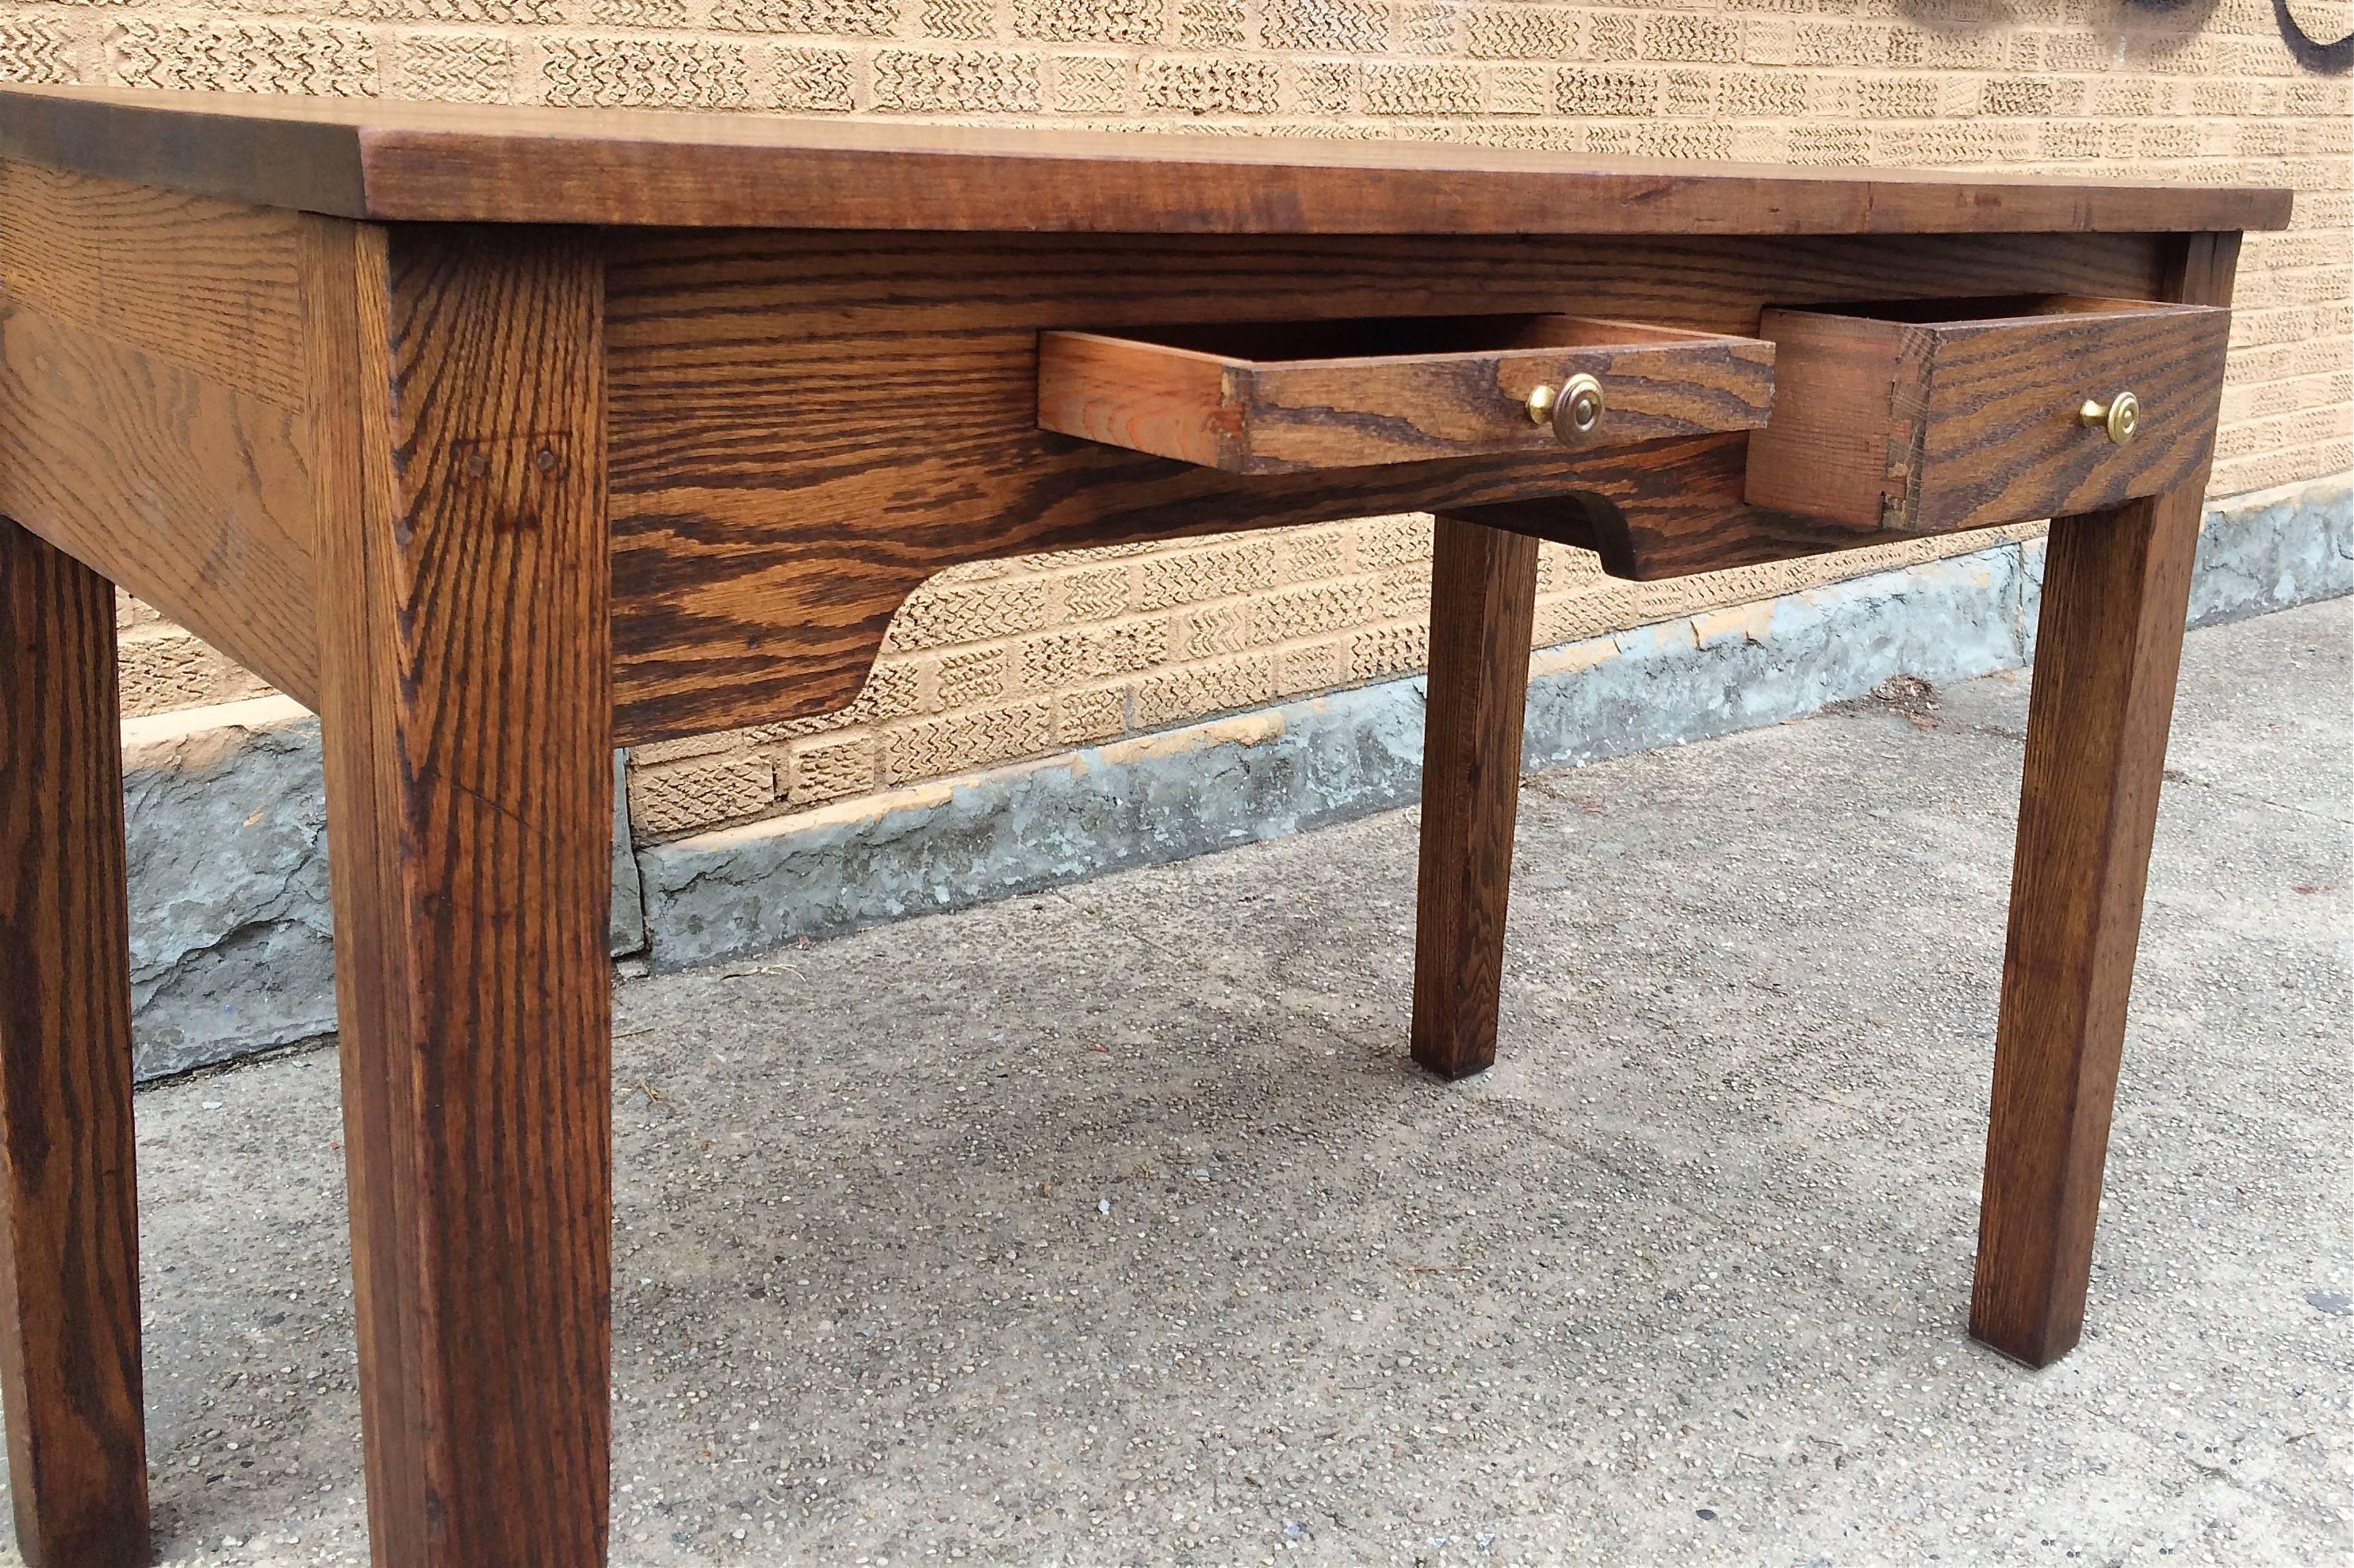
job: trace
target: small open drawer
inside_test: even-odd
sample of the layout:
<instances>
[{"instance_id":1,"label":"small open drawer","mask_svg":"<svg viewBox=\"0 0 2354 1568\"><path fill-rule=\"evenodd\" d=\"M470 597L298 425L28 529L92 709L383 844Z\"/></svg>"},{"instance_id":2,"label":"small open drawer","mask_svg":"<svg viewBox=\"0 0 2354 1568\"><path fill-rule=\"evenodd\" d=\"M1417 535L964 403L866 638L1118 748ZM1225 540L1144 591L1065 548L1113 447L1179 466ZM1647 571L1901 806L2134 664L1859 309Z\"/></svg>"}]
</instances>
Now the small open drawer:
<instances>
[{"instance_id":1,"label":"small open drawer","mask_svg":"<svg viewBox=\"0 0 2354 1568\"><path fill-rule=\"evenodd\" d=\"M2169 489L2196 479L2211 453L2230 313L2219 308L2056 295L1766 310L1759 332L1777 347L1774 418L1749 440L1745 497L1753 504L1872 529L1928 534L2084 512Z\"/></svg>"},{"instance_id":2,"label":"small open drawer","mask_svg":"<svg viewBox=\"0 0 2354 1568\"><path fill-rule=\"evenodd\" d=\"M1638 323L1548 314L1174 326L1119 334L1049 330L1040 335L1039 425L1045 429L1235 472L1257 474L1347 468L1451 457L1523 452L1754 429L1765 424L1772 397L1774 349L1756 339L1691 333Z\"/></svg>"}]
</instances>

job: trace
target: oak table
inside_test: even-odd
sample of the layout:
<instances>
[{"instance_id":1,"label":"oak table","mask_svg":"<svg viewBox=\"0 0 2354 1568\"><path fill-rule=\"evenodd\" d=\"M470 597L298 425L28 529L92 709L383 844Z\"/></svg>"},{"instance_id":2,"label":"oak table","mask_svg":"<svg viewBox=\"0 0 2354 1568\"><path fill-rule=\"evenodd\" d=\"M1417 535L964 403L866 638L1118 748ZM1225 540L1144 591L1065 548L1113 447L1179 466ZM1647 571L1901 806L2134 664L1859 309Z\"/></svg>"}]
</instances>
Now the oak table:
<instances>
[{"instance_id":1,"label":"oak table","mask_svg":"<svg viewBox=\"0 0 2354 1568\"><path fill-rule=\"evenodd\" d=\"M113 584L144 598L323 715L370 1534L381 1564L599 1564L608 1531L610 1104L607 914L612 746L841 709L860 692L895 609L928 576L959 562L1403 511L1437 514L1412 1050L1450 1078L1492 1060L1538 542L1591 547L1612 574L1646 579L2052 515L1998 1038L1972 1333L2035 1365L2076 1341L2241 233L2285 222L2286 193L1959 175L1628 163L1440 146L1237 141L52 89L0 91L0 1329L18 1538L35 1564L114 1568L147 1552Z\"/></svg>"}]
</instances>

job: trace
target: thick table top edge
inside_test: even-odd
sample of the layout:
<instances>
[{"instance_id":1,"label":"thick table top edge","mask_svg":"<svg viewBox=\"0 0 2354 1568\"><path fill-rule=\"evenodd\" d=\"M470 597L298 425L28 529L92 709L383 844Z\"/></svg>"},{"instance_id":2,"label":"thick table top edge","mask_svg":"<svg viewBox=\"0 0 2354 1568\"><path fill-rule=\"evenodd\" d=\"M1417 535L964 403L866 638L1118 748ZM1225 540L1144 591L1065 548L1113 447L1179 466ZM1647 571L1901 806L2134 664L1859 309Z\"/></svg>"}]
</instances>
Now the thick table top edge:
<instances>
[{"instance_id":1,"label":"thick table top edge","mask_svg":"<svg viewBox=\"0 0 2354 1568\"><path fill-rule=\"evenodd\" d=\"M1270 234L1844 235L1912 233L2183 232L2280 228L2289 220L2291 192L2256 187L2113 182L2050 176L1605 159L1456 144L1084 132L649 111L594 111L110 89L0 88L0 157L252 203L369 220L990 232Z\"/></svg>"}]
</instances>

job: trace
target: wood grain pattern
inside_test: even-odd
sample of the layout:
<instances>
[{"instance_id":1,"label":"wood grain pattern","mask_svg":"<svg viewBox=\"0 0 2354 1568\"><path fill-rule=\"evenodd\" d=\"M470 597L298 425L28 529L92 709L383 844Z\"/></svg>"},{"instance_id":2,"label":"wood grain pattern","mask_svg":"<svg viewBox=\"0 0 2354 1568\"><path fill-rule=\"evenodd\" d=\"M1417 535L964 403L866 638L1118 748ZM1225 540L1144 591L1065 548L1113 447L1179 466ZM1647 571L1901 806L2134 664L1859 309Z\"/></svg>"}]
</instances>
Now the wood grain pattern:
<instances>
[{"instance_id":1,"label":"wood grain pattern","mask_svg":"<svg viewBox=\"0 0 2354 1568\"><path fill-rule=\"evenodd\" d=\"M2014 868L1970 1327L1973 1336L2029 1365L2042 1366L2067 1353L2082 1333L2100 1192L2206 478L2203 467L2175 490L2099 513L2055 518L2047 546ZM2168 261L2168 289L2197 303L2229 304L2237 235L2188 240Z\"/></svg>"},{"instance_id":2,"label":"wood grain pattern","mask_svg":"<svg viewBox=\"0 0 2354 1568\"><path fill-rule=\"evenodd\" d=\"M2288 220L2286 191L1987 175L1614 160L1427 143L1156 136L669 112L559 110L15 86L0 93L0 154L286 207L387 220L1105 233L1572 234L2162 231L2278 228Z\"/></svg>"},{"instance_id":3,"label":"wood grain pattern","mask_svg":"<svg viewBox=\"0 0 2354 1568\"><path fill-rule=\"evenodd\" d=\"M124 839L111 588L103 579L5 518L0 518L0 1405L5 1405L18 1547L32 1568L128 1568L146 1561L148 1518L142 1388Z\"/></svg>"},{"instance_id":4,"label":"wood grain pattern","mask_svg":"<svg viewBox=\"0 0 2354 1568\"><path fill-rule=\"evenodd\" d=\"M1502 316L1223 325L1129 336L1069 332L1042 333L1039 344L1039 427L1240 474L1283 473L1499 453L1554 453L1564 442L1553 427L1532 422L1525 403L1532 388L1587 373L1604 384L1607 410L1596 429L1574 441L1579 450L1696 433L1754 429L1765 423L1773 397L1772 346L1757 341L1562 315Z\"/></svg>"},{"instance_id":5,"label":"wood grain pattern","mask_svg":"<svg viewBox=\"0 0 2354 1568\"><path fill-rule=\"evenodd\" d=\"M1411 1044L1416 1061L1444 1078L1458 1078L1490 1066L1496 1054L1502 963L1537 571L1537 540L1441 514L1435 524L1429 666L1424 754Z\"/></svg>"},{"instance_id":6,"label":"wood grain pattern","mask_svg":"<svg viewBox=\"0 0 2354 1568\"><path fill-rule=\"evenodd\" d=\"M1307 474L1234 475L1039 430L1037 335L1040 330L1163 327L1206 320L1308 322L1394 314L1584 313L1705 333L1745 334L1774 299L1939 297L2012 290L2147 297L2158 285L2158 245L2147 237L1691 240L1572 248L1523 239L1157 239L716 234L623 237L611 253L610 322L617 726L626 743L841 708L857 695L896 607L927 576L961 561L1409 510L1447 510L1593 490L1619 495L1630 526L1681 536L1727 510L1757 547L1782 548L1790 529L1771 515L1739 511L1741 436L1650 443L1650 466L1622 466L1623 449L1501 455Z\"/></svg>"},{"instance_id":7,"label":"wood grain pattern","mask_svg":"<svg viewBox=\"0 0 2354 1568\"><path fill-rule=\"evenodd\" d=\"M0 306L0 512L94 567L307 705L317 706L310 493L301 415L76 325L12 303Z\"/></svg>"},{"instance_id":8,"label":"wood grain pattern","mask_svg":"<svg viewBox=\"0 0 2354 1568\"><path fill-rule=\"evenodd\" d=\"M305 231L315 459L325 581L342 612L321 627L338 985L372 1538L376 1561L406 1568L603 1563L608 1512L610 1206L610 995L604 944L612 800L600 270L584 236L488 230L387 230L321 218Z\"/></svg>"},{"instance_id":9,"label":"wood grain pattern","mask_svg":"<svg viewBox=\"0 0 2354 1568\"><path fill-rule=\"evenodd\" d=\"M1759 331L1781 348L1775 420L1751 443L1746 498L1766 508L1817 514L1851 526L1929 534L2089 510L2176 487L2210 462L2230 319L2223 309L2066 297L1941 304L1926 321L1901 307L1765 312ZM2132 389L2144 408L2139 435L2123 447L2078 421L2080 405Z\"/></svg>"},{"instance_id":10,"label":"wood grain pattern","mask_svg":"<svg viewBox=\"0 0 2354 1568\"><path fill-rule=\"evenodd\" d=\"M284 409L302 407L296 214L0 160L0 298Z\"/></svg>"},{"instance_id":11,"label":"wood grain pattern","mask_svg":"<svg viewBox=\"0 0 2354 1568\"><path fill-rule=\"evenodd\" d=\"M2160 257L2160 284L2155 298L2229 308L2232 301L2237 261L2242 247L2242 233L2235 231L2185 234L2166 242Z\"/></svg>"}]
</instances>

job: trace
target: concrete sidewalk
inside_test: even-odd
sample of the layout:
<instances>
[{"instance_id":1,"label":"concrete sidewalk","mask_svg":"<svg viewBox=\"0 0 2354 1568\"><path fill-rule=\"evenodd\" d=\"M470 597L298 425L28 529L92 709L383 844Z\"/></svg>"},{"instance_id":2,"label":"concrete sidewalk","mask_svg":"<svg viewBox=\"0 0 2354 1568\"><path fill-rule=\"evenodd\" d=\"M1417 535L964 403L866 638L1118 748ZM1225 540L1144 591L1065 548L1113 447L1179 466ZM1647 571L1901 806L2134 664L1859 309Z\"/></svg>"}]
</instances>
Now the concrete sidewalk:
<instances>
[{"instance_id":1,"label":"concrete sidewalk","mask_svg":"<svg viewBox=\"0 0 2354 1568\"><path fill-rule=\"evenodd\" d=\"M2339 600L2191 635L2158 838L2084 1345L2059 1367L2030 1374L1964 1336L2026 683L2015 674L1532 779L1524 789L1500 1065L1450 1088L1405 1059L1416 819L1411 811L705 970L628 983L617 993L616 1563L2341 1563L2354 1549L2354 1065L2349 1056L2354 606ZM366 1561L334 1056L318 1052L161 1086L140 1097L150 1425L158 1538L166 1558L238 1563Z\"/></svg>"}]
</instances>

